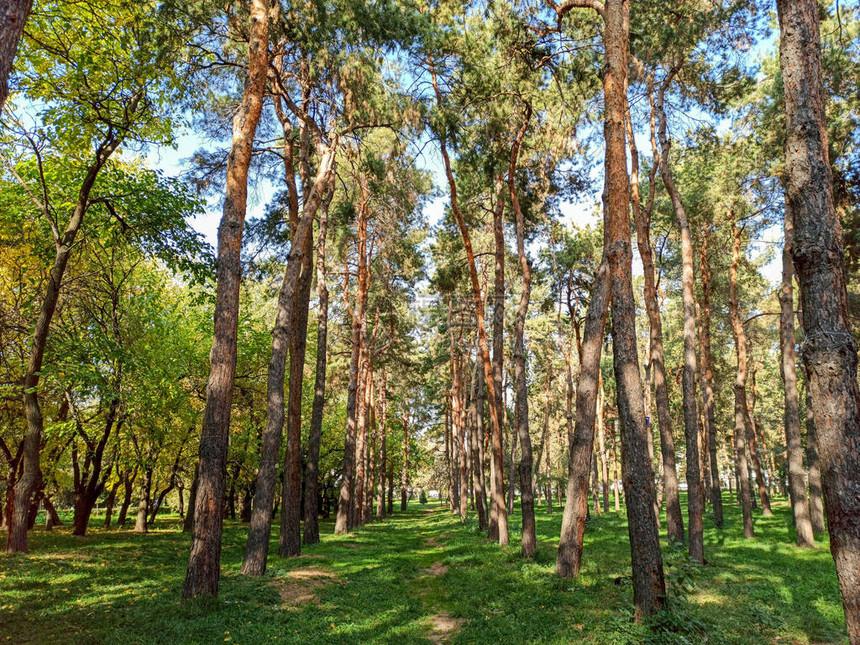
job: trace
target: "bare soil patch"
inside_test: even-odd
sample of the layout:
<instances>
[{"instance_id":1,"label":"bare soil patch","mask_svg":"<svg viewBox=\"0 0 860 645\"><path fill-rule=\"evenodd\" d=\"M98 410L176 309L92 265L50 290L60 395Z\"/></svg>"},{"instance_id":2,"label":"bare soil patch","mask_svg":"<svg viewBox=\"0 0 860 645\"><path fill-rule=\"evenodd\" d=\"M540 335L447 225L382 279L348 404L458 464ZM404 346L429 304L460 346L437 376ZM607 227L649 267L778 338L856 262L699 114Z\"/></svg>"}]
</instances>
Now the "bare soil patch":
<instances>
[{"instance_id":1,"label":"bare soil patch","mask_svg":"<svg viewBox=\"0 0 860 645\"><path fill-rule=\"evenodd\" d=\"M314 566L293 570L284 577L277 580L273 583L279 594L283 607L299 607L310 603L321 604L318 595L319 591L335 581L337 577L333 572L319 567Z\"/></svg>"}]
</instances>

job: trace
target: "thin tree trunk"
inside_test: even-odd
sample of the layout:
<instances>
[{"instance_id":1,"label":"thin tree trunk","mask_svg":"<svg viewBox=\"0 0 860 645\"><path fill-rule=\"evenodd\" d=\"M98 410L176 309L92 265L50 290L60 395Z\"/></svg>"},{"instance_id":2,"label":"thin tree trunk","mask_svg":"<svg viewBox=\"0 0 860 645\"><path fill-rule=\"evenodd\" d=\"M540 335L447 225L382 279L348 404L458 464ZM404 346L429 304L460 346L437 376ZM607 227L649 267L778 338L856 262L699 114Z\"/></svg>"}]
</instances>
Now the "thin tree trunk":
<instances>
[{"instance_id":1,"label":"thin tree trunk","mask_svg":"<svg viewBox=\"0 0 860 645\"><path fill-rule=\"evenodd\" d=\"M473 377L473 422L470 431L472 466L474 472L475 498L480 530L486 530L488 525L483 453L482 448L484 433L484 392L483 371L480 367L481 357L477 356Z\"/></svg>"},{"instance_id":2,"label":"thin tree trunk","mask_svg":"<svg viewBox=\"0 0 860 645\"><path fill-rule=\"evenodd\" d=\"M301 518L302 452L301 448L302 404L305 358L307 343L307 327L309 312L309 299L313 273L313 245L311 233L312 221L308 223L309 233L306 239L302 266L296 280L290 323L289 342L290 370L289 375L288 406L286 424L287 446L280 522L279 553L282 557L293 557L301 554Z\"/></svg>"},{"instance_id":3,"label":"thin tree trunk","mask_svg":"<svg viewBox=\"0 0 860 645\"><path fill-rule=\"evenodd\" d=\"M366 183L362 182L362 198L357 210L357 244L358 266L357 286L352 323L352 350L348 390L343 477L340 491L335 529L336 534L345 533L353 528L355 507L355 481L357 450L357 412L360 381L361 356L364 338L361 325L366 324L365 307L366 299L364 295L367 266L366 240L367 236L367 200ZM344 297L348 299L348 289L344 289ZM345 274L348 280L348 266Z\"/></svg>"},{"instance_id":4,"label":"thin tree trunk","mask_svg":"<svg viewBox=\"0 0 860 645\"><path fill-rule=\"evenodd\" d=\"M457 393L459 400L458 409L460 420L458 427L457 445L458 449L458 460L460 487L459 504L459 515L464 521L467 516L467 508L469 496L468 476L467 471L468 466L467 461L468 451L466 433L467 407L463 360L462 354L458 353L456 363Z\"/></svg>"},{"instance_id":5,"label":"thin tree trunk","mask_svg":"<svg viewBox=\"0 0 860 645\"><path fill-rule=\"evenodd\" d=\"M751 395L749 398L749 406L746 417L747 437L749 444L752 461L752 466L755 472L756 482L761 503L763 516L772 516L773 514L770 506L770 502L766 487L763 469L757 442L755 417L754 413L757 393L755 376L756 370L754 362L751 371Z\"/></svg>"},{"instance_id":6,"label":"thin tree trunk","mask_svg":"<svg viewBox=\"0 0 860 645\"><path fill-rule=\"evenodd\" d=\"M818 445L824 501L827 510L831 552L836 564L849 638L852 644L860 643L860 477L860 391L857 380L857 345L849 319L841 224L834 207L832 177L829 163L822 77L818 3L811 0L792 2L777 0L777 7L781 32L780 49L786 112L786 155L788 212L793 216L795 237L791 252L800 283L804 325L804 361L807 367Z\"/></svg>"},{"instance_id":7,"label":"thin tree trunk","mask_svg":"<svg viewBox=\"0 0 860 645\"><path fill-rule=\"evenodd\" d=\"M104 529L109 529L111 523L112 515L117 493L122 483L118 482L111 487L111 488L106 501L106 505L105 518L103 526Z\"/></svg>"},{"instance_id":8,"label":"thin tree trunk","mask_svg":"<svg viewBox=\"0 0 860 645\"><path fill-rule=\"evenodd\" d=\"M522 273L522 290L515 320L514 362L515 374L517 432L520 446L520 460L518 466L521 499L522 541L521 553L524 558L530 558L534 556L536 548L536 534L534 510L533 469L532 447L530 438L527 371L524 332L531 291L531 264L525 253L525 230L524 217L518 201L516 186L516 170L520 148L531 119L532 109L530 104L526 102L523 123L513 143L508 174L509 193L516 220L516 229L517 251Z\"/></svg>"},{"instance_id":9,"label":"thin tree trunk","mask_svg":"<svg viewBox=\"0 0 860 645\"><path fill-rule=\"evenodd\" d=\"M269 0L251 0L249 20L249 61L242 102L233 119L233 142L227 165L226 191L222 219L219 228L217 280L213 342L210 354L210 371L199 455L199 472L190 555L183 592L183 598L203 596L216 597L219 589L223 506L226 461L234 378L236 369L239 296L241 277L241 248L247 201L248 173L252 155L254 137L262 108L268 65L268 38Z\"/></svg>"},{"instance_id":10,"label":"thin tree trunk","mask_svg":"<svg viewBox=\"0 0 860 645\"><path fill-rule=\"evenodd\" d=\"M401 502L400 511L406 511L408 502L408 481L409 483L408 472L410 439L409 432L409 419L408 412L404 412L402 417L404 429L403 434L403 460L401 470Z\"/></svg>"},{"instance_id":11,"label":"thin tree trunk","mask_svg":"<svg viewBox=\"0 0 860 645\"><path fill-rule=\"evenodd\" d=\"M485 376L490 404L490 415L492 423L492 458L495 463L493 478L495 484L492 496L492 504L495 508L498 531L498 543L503 546L509 543L508 527L504 496L502 430L495 385L490 360L489 346L484 317L484 303L469 231L459 207L456 184L447 148L447 135L443 132L440 137L440 146L449 186L451 207L460 230L467 256L471 279L479 344L484 364ZM431 63L431 74L438 105L442 107L442 96L439 89L434 68Z\"/></svg>"},{"instance_id":12,"label":"thin tree trunk","mask_svg":"<svg viewBox=\"0 0 860 645\"><path fill-rule=\"evenodd\" d=\"M328 212L333 193L331 188L319 211L319 228L317 246L317 288L319 303L317 323L317 355L316 360L314 394L308 440L308 452L305 470L305 517L303 541L306 545L319 543L318 505L319 489L319 463L322 433L322 426L325 398L327 359L328 301L326 261L326 247Z\"/></svg>"},{"instance_id":13,"label":"thin tree trunk","mask_svg":"<svg viewBox=\"0 0 860 645\"><path fill-rule=\"evenodd\" d=\"M674 182L669 162L670 143L667 131L667 119L664 108L664 94L678 69L674 67L668 74L657 94L655 105L658 118L658 133L661 151L660 173L671 200L680 231L682 256L682 294L684 319L683 332L684 363L682 383L684 420L686 444L686 478L688 486L688 547L690 557L697 562L704 563L703 521L704 493L700 474L699 423L697 404L696 381L697 362L696 353L697 337L695 312L693 250L692 237L681 196Z\"/></svg>"},{"instance_id":14,"label":"thin tree trunk","mask_svg":"<svg viewBox=\"0 0 860 645\"><path fill-rule=\"evenodd\" d=\"M781 374L784 386L784 428L786 440L786 460L788 472L789 495L793 513L797 545L801 547L814 547L814 534L810 514L803 464L803 452L801 436L796 366L793 286L794 268L791 256L791 251L794 235L793 222L786 202L786 210L784 218L784 241L782 257L782 280L779 294L780 318Z\"/></svg>"},{"instance_id":15,"label":"thin tree trunk","mask_svg":"<svg viewBox=\"0 0 860 645\"><path fill-rule=\"evenodd\" d=\"M653 377L661 448L661 457L663 469L663 492L666 502L667 526L667 537L669 541L684 542L684 527L681 512L670 406L665 368L662 323L657 295L655 271L650 234L650 219L654 201L656 185L655 180L659 162L656 134L655 113L652 80L649 76L648 82L649 98L652 107L650 120L652 151L655 162L649 174L649 193L646 207L642 210L639 189L639 161L638 151L633 134L628 104L626 118L629 149L631 153L631 199L636 231L638 249L643 265L644 299L649 322L650 371Z\"/></svg>"},{"instance_id":16,"label":"thin tree trunk","mask_svg":"<svg viewBox=\"0 0 860 645\"><path fill-rule=\"evenodd\" d=\"M386 468L387 464L387 372L384 365L381 372L381 380L379 397L380 413L379 417L380 426L379 430L380 438L380 455L378 463L377 486L377 498L376 519L382 519L386 516L385 501Z\"/></svg>"},{"instance_id":17,"label":"thin tree trunk","mask_svg":"<svg viewBox=\"0 0 860 645\"><path fill-rule=\"evenodd\" d=\"M605 409L605 395L603 384L602 375L598 376L599 387L597 397L597 411L596 415L597 427L598 448L601 462L601 479L603 506L604 512L609 512L609 506L610 473L606 440L604 409Z\"/></svg>"},{"instance_id":18,"label":"thin tree trunk","mask_svg":"<svg viewBox=\"0 0 860 645\"><path fill-rule=\"evenodd\" d=\"M291 337L304 334L292 326L302 321L293 315L294 308L305 295L298 292L301 287L302 272L309 273L307 258L308 246L311 239L314 217L326 194L333 174L334 156L337 144L333 143L325 150L312 188L304 206L302 216L296 228L279 295L267 376L266 411L266 424L262 436L259 467L247 543L241 571L244 575L259 576L265 574L273 514L273 505L278 478L278 458L282 441L285 417L284 388L287 353ZM298 539L299 497L288 495L288 477L300 477L300 463L296 472L294 463L293 471L286 468L281 516L282 536L289 533L291 542ZM295 352L296 364L290 368L302 371L304 358ZM289 516L288 523L295 518L295 527L284 531L284 516ZM295 453L286 452L294 461L296 453L300 457L300 446ZM300 370L298 364L298 358L302 358Z\"/></svg>"},{"instance_id":19,"label":"thin tree trunk","mask_svg":"<svg viewBox=\"0 0 860 645\"><path fill-rule=\"evenodd\" d=\"M505 260L506 250L504 238L504 211L505 201L503 197L504 177L498 177L495 186L495 206L493 210L494 265L493 320L492 388L495 404L489 402L490 414L497 417L496 424L501 428L506 428L505 409L503 398L504 325L505 281ZM500 479L496 476L497 460L494 446L491 442L490 477L490 495L488 537L496 541L499 535L496 499L500 493L496 488ZM495 426L491 418L490 430L493 434ZM509 495L512 495L513 486L509 486Z\"/></svg>"},{"instance_id":20,"label":"thin tree trunk","mask_svg":"<svg viewBox=\"0 0 860 645\"><path fill-rule=\"evenodd\" d=\"M196 504L197 493L199 482L199 466L195 463L194 473L191 486L189 491L188 508L183 524L183 532L191 532L194 522L194 511Z\"/></svg>"},{"instance_id":21,"label":"thin tree trunk","mask_svg":"<svg viewBox=\"0 0 860 645\"><path fill-rule=\"evenodd\" d=\"M733 247L730 271L730 315L735 338L737 365L736 377L734 385L734 411L735 419L734 442L736 469L738 480L738 488L742 509L744 532L744 537L749 538L755 537L752 516L752 503L746 452L746 419L748 415L746 396L747 353L746 338L739 312L737 288L737 278L741 238L736 222L732 218Z\"/></svg>"},{"instance_id":22,"label":"thin tree trunk","mask_svg":"<svg viewBox=\"0 0 860 645\"><path fill-rule=\"evenodd\" d=\"M716 528L721 528L724 522L718 460L715 415L715 401L713 387L713 364L711 343L710 322L711 318L710 311L711 273L708 252L708 227L703 226L701 238L700 253L700 269L702 284L702 324L701 329L702 347L703 400L707 434L707 446L710 463L711 483L711 500Z\"/></svg>"}]
</instances>

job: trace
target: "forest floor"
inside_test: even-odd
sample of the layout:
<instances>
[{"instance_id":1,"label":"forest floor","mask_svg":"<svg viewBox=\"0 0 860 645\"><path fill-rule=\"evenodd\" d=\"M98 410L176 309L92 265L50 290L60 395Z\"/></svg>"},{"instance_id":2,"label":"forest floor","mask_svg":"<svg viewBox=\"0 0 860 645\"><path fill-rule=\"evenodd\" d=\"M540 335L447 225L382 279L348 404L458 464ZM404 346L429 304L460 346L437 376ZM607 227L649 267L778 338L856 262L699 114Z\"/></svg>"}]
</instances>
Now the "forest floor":
<instances>
[{"instance_id":1,"label":"forest floor","mask_svg":"<svg viewBox=\"0 0 860 645\"><path fill-rule=\"evenodd\" d=\"M576 582L559 580L553 570L562 512L548 515L542 506L537 510L538 552L531 562L519 558L519 514L511 517L511 547L502 549L481 536L473 519L462 522L433 501L425 507L413 502L407 511L347 535L334 536L326 523L321 544L305 548L303 557L288 560L271 555L266 577L247 579L239 571L247 528L231 521L226 524L220 599L182 603L180 596L188 554L189 536L179 532L179 519L161 517L148 535L94 528L86 538L74 538L68 527L32 533L30 556L0 554L0 643L119 644L398 643L657 643L794 644L847 642L834 565L825 543L811 551L794 548L790 509L783 499L775 502L773 518L756 517L756 540L743 541L738 506L726 503L726 526L720 531L706 518L706 566L690 566L681 550L664 548L671 608L649 627L632 625L629 545L624 512L609 512L588 522L582 573Z\"/></svg>"}]
</instances>

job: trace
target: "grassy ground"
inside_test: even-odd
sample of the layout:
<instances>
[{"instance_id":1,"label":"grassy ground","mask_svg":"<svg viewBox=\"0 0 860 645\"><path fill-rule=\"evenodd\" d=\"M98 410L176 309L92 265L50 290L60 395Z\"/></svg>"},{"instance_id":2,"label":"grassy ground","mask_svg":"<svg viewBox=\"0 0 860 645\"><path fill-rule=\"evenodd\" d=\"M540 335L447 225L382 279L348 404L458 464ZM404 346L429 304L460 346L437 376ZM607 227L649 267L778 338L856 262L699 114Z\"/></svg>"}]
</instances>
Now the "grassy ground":
<instances>
[{"instance_id":1,"label":"grassy ground","mask_svg":"<svg viewBox=\"0 0 860 645\"><path fill-rule=\"evenodd\" d=\"M305 643L642 643L847 643L834 566L825 544L811 551L794 548L789 507L779 500L772 518L756 517L757 540L743 541L737 505L727 505L727 526L719 532L706 522L706 567L690 566L680 552L665 549L672 607L652 629L631 625L628 541L624 511L591 519L587 530L583 572L576 582L560 580L552 574L561 516L538 509L538 556L531 562L518 558L519 516L511 517L512 548L502 549L483 538L472 520L463 523L435 504L410 506L410 510L346 536L334 536L327 525L322 543L306 549L304 557L288 560L271 555L266 577L252 580L238 574L246 528L232 523L226 527L220 599L212 602L180 602L189 539L178 531L177 519L160 519L155 530L142 537L127 531L93 529L90 536L76 539L66 530L33 533L30 556L0 554L0 643L202 643Z\"/></svg>"}]
</instances>

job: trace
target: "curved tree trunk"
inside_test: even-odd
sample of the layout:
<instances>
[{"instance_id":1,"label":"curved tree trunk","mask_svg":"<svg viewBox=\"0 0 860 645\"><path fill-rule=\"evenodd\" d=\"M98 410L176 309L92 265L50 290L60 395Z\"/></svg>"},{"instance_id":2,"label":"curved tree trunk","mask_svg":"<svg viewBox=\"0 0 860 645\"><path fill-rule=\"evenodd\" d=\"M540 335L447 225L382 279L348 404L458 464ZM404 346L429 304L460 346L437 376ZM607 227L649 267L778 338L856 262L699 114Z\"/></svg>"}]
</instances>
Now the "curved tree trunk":
<instances>
[{"instance_id":1,"label":"curved tree trunk","mask_svg":"<svg viewBox=\"0 0 860 645\"><path fill-rule=\"evenodd\" d=\"M9 520L6 549L11 552L27 552L27 532L29 524L29 508L35 494L41 486L40 450L44 424L39 396L39 383L47 340L58 302L63 279L76 237L82 225L89 204L91 191L102 168L123 140L110 135L96 150L95 159L89 167L83 181L71 216L63 233L55 232L55 259L49 274L45 294L34 330L27 371L23 384L23 403L27 424L21 459L22 471L15 484L14 494L7 499L7 516ZM137 100L129 108L130 114L136 110Z\"/></svg>"},{"instance_id":2,"label":"curved tree trunk","mask_svg":"<svg viewBox=\"0 0 860 645\"><path fill-rule=\"evenodd\" d=\"M520 460L518 465L521 499L522 537L521 555L526 558L533 558L536 548L536 534L534 510L533 471L532 447L530 438L527 371L524 336L525 322L528 310L531 290L531 269L530 262L525 253L524 217L518 201L516 186L516 170L520 148L531 119L532 109L530 104L526 103L524 120L512 147L508 177L509 194L516 219L516 228L517 250L522 272L522 290L515 321L514 361L516 398L515 398L517 429L520 446Z\"/></svg>"},{"instance_id":3,"label":"curved tree trunk","mask_svg":"<svg viewBox=\"0 0 860 645\"><path fill-rule=\"evenodd\" d=\"M825 506L827 510L831 552L836 564L849 638L853 644L860 643L860 477L860 391L857 380L857 343L850 326L841 227L834 205L831 170L829 165L822 76L818 3L813 0L786 1L778 0L777 5L781 33L780 48L786 111L786 155L788 212L793 216L795 236L792 255L800 283L805 335L804 358L808 371L819 453Z\"/></svg>"},{"instance_id":4,"label":"curved tree trunk","mask_svg":"<svg viewBox=\"0 0 860 645\"><path fill-rule=\"evenodd\" d=\"M639 158L631 123L628 104L626 112L628 143L631 155L631 198L639 253L643 264L644 299L649 322L650 368L653 375L663 470L663 492L666 502L667 526L667 537L669 541L684 542L684 528L680 504L671 414L665 368L662 323L657 296L655 270L650 235L650 218L655 196L655 176L659 164L654 123L653 94L649 78L649 97L652 103L651 118L651 139L655 162L649 177L649 192L648 201L644 211L641 207L639 188Z\"/></svg>"},{"instance_id":5,"label":"curved tree trunk","mask_svg":"<svg viewBox=\"0 0 860 645\"><path fill-rule=\"evenodd\" d=\"M684 363L682 383L686 446L686 476L688 488L688 518L689 554L692 559L700 563L704 563L703 530L703 517L704 497L700 472L699 431L699 420L697 406L696 381L697 362L696 353L697 340L694 285L693 247L691 233L682 200L674 181L669 163L670 142L667 131L667 119L664 108L664 94L676 72L672 69L658 91L655 105L659 123L658 130L661 150L660 173L667 191L670 196L681 236L682 268L682 295L684 320L683 333Z\"/></svg>"},{"instance_id":6,"label":"curved tree trunk","mask_svg":"<svg viewBox=\"0 0 860 645\"><path fill-rule=\"evenodd\" d=\"M278 470L278 461L285 419L284 388L287 352L291 337L299 333L292 327L298 320L293 313L303 295L297 292L301 287L301 272L309 273L307 258L315 214L328 190L328 186L333 172L335 142L324 151L313 186L307 199L291 245L290 253L280 290L267 375L266 424L262 436L259 467L246 549L241 570L244 575L258 576L265 574ZM282 523L288 507L299 513L297 501L285 498L282 501Z\"/></svg>"},{"instance_id":7,"label":"curved tree trunk","mask_svg":"<svg viewBox=\"0 0 860 645\"><path fill-rule=\"evenodd\" d=\"M503 546L509 543L508 527L504 496L502 432L501 418L490 359L489 344L487 336L484 315L484 303L469 231L459 207L456 184L447 148L447 133L441 133L440 146L449 187L451 207L460 230L467 256L471 280L478 333L478 337L484 368L490 406L490 414L492 425L492 458L496 464L493 474L492 504L495 510L499 544ZM442 106L442 96L439 89L434 68L431 63L431 73L438 106Z\"/></svg>"},{"instance_id":8,"label":"curved tree trunk","mask_svg":"<svg viewBox=\"0 0 860 645\"><path fill-rule=\"evenodd\" d=\"M594 429L599 383L600 359L608 310L609 290L608 262L604 256L595 276L590 303L587 311L580 358L580 371L576 390L575 425L570 449L569 476L555 571L561 578L577 577L581 566L583 539L588 509L588 481L590 474L594 440Z\"/></svg>"},{"instance_id":9,"label":"curved tree trunk","mask_svg":"<svg viewBox=\"0 0 860 645\"><path fill-rule=\"evenodd\" d=\"M268 40L269 0L251 0L249 20L249 61L242 102L233 119L233 142L227 165L226 189L222 219L219 227L217 280L213 342L210 354L210 371L199 455L198 487L194 510L194 518L190 556L182 597L217 596L219 587L223 508L227 450L236 362L242 238L247 203L248 173L252 155L254 137L261 114L268 64Z\"/></svg>"}]
</instances>

